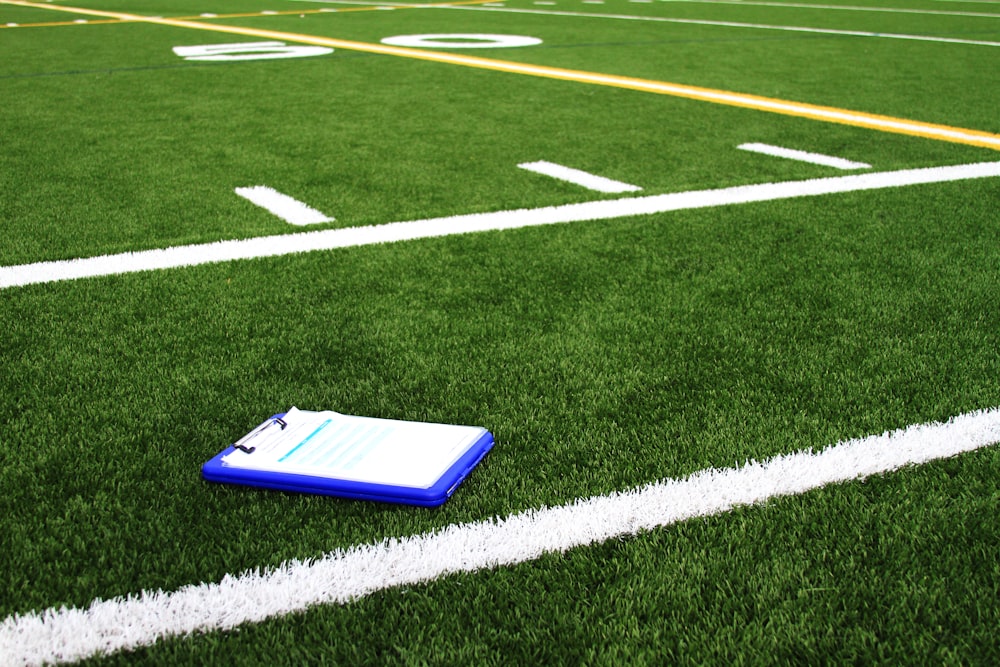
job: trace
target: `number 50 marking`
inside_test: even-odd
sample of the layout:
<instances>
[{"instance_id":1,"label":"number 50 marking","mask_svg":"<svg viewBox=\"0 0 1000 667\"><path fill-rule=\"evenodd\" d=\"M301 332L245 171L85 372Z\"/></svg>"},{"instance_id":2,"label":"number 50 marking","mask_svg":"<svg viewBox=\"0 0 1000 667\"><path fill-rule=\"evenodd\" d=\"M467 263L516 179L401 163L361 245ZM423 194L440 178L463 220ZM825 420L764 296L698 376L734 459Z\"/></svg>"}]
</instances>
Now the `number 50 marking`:
<instances>
[{"instance_id":1,"label":"number 50 marking","mask_svg":"<svg viewBox=\"0 0 1000 667\"><path fill-rule=\"evenodd\" d=\"M192 61L237 61L304 57L324 55L331 53L334 49L320 46L287 45L282 42L270 42L234 43L173 47L174 54Z\"/></svg>"}]
</instances>

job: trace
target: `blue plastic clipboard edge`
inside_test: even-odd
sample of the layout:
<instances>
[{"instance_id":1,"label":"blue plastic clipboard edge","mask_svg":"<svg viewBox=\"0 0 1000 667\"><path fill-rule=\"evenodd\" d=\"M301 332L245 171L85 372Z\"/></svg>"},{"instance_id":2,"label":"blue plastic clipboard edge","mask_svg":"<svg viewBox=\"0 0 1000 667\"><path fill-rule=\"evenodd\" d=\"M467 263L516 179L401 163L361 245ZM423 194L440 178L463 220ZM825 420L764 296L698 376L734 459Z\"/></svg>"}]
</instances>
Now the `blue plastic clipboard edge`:
<instances>
[{"instance_id":1,"label":"blue plastic clipboard edge","mask_svg":"<svg viewBox=\"0 0 1000 667\"><path fill-rule=\"evenodd\" d=\"M444 503L493 446L494 440L493 435L484 429L479 439L429 488L419 488L371 483L307 475L280 473L224 466L221 458L236 450L232 445L202 465L202 477L209 482L236 484L284 491L325 495L351 499L403 504L424 507L437 507Z\"/></svg>"}]
</instances>

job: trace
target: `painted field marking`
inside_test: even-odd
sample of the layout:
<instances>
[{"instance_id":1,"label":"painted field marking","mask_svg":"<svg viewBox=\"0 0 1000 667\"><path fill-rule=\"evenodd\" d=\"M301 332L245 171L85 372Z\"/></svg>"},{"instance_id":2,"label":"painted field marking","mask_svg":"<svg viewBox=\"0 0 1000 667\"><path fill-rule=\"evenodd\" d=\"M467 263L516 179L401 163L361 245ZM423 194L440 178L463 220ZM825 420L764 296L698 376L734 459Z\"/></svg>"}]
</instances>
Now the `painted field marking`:
<instances>
[{"instance_id":1,"label":"painted field marking","mask_svg":"<svg viewBox=\"0 0 1000 667\"><path fill-rule=\"evenodd\" d=\"M776 157L790 159L845 170L865 169L872 168L870 164L853 161L833 156L808 152L760 143L747 143L737 146L738 149Z\"/></svg>"},{"instance_id":2,"label":"painted field marking","mask_svg":"<svg viewBox=\"0 0 1000 667\"><path fill-rule=\"evenodd\" d=\"M377 11L387 9L410 9L437 8L449 4L480 4L485 0L461 0L451 3L435 3L427 5L361 2L344 4L366 5L364 6L339 9L332 8L287 10L283 11L267 10L251 12L229 13L221 14L203 13L196 15L171 17L175 20L183 20L196 21L210 19L253 18L267 16L285 16L309 14L363 12ZM133 23L138 21L128 19L117 18L101 20L25 23L8 23L0 26L0 28L11 28L16 27L29 28L67 26L71 25L86 24L90 25L122 23ZM144 17L148 18L162 18L160 17ZM8 2L3 4L14 4Z\"/></svg>"},{"instance_id":3,"label":"painted field marking","mask_svg":"<svg viewBox=\"0 0 1000 667\"><path fill-rule=\"evenodd\" d=\"M276 216L293 225L301 226L331 222L335 219L289 196L279 192L267 186L235 187L235 193L256 205L267 210Z\"/></svg>"},{"instance_id":4,"label":"painted field marking","mask_svg":"<svg viewBox=\"0 0 1000 667\"><path fill-rule=\"evenodd\" d=\"M28 0L0 0L0 4L32 7L160 25L257 37L271 40L297 42L383 55L388 55L518 74L647 92L828 122L955 143L984 147L1000 150L1000 135L991 133L777 99L672 83L529 64L430 50L408 48L237 26L201 23L194 21L153 17L32 2Z\"/></svg>"},{"instance_id":5,"label":"painted field marking","mask_svg":"<svg viewBox=\"0 0 1000 667\"><path fill-rule=\"evenodd\" d=\"M280 59L328 55L334 50L327 47L299 45L290 46L280 42L252 42L250 43L233 43L179 46L172 47L175 54L189 61L231 62L237 61Z\"/></svg>"},{"instance_id":6,"label":"painted field marking","mask_svg":"<svg viewBox=\"0 0 1000 667\"><path fill-rule=\"evenodd\" d=\"M195 21L213 18L225 19L232 18L248 18L271 15L314 14L337 12L341 13L363 11L374 11L370 6L361 8L343 9L326 8L322 9L288 11L280 12L261 12L219 15L215 17L207 17L203 15L180 17L178 19ZM1 27L40 28L79 25L103 25L129 23L137 22L117 19L85 20L77 20L57 22L37 22L21 24L7 24ZM0 4L10 4L1 2Z\"/></svg>"},{"instance_id":7,"label":"painted field marking","mask_svg":"<svg viewBox=\"0 0 1000 667\"><path fill-rule=\"evenodd\" d=\"M668 479L627 491L581 499L567 505L537 509L471 523L450 525L437 531L336 550L314 561L287 561L274 570L252 570L236 576L228 575L219 582L189 585L172 592L148 591L108 600L96 599L86 609L61 607L9 616L0 623L0 652L14 664L29 665L68 661L149 645L166 637L223 630L303 611L319 605L344 604L384 589L420 584L454 573L471 573L528 562L548 553L560 553L673 525L686 520L723 514L736 508L761 504L771 499L799 495L833 484L852 482L984 448L1000 442L1000 408L961 414L944 423L920 424L878 435L842 441L817 452L806 450L732 468L703 470L681 479Z\"/></svg>"},{"instance_id":8,"label":"painted field marking","mask_svg":"<svg viewBox=\"0 0 1000 667\"><path fill-rule=\"evenodd\" d=\"M486 11L510 13L623 20L723 27L734 28L834 35L855 37L878 38L966 45L1000 47L1000 42L921 35L917 35L864 31L750 23L714 20L658 17L534 9L455 6L446 8L471 11Z\"/></svg>"},{"instance_id":9,"label":"painted field marking","mask_svg":"<svg viewBox=\"0 0 1000 667\"><path fill-rule=\"evenodd\" d=\"M574 222L604 220L674 211L870 190L1000 176L1000 161L962 165L859 174L808 180L740 186L720 189L684 192L596 201L547 207L461 215L412 221L232 240L86 258L0 267L0 289L18 286L198 265L236 260L281 256L291 254L489 231L495 231Z\"/></svg>"},{"instance_id":10,"label":"painted field marking","mask_svg":"<svg viewBox=\"0 0 1000 667\"><path fill-rule=\"evenodd\" d=\"M519 168L574 184L596 191L606 193L616 193L642 191L640 187L589 173L584 171L545 161L534 162L517 164Z\"/></svg>"},{"instance_id":11,"label":"painted field marking","mask_svg":"<svg viewBox=\"0 0 1000 667\"><path fill-rule=\"evenodd\" d=\"M952 11L920 9L862 6L832 5L776 2L767 2L746 0L658 0L662 2L671 2L693 4L728 4L735 5L818 10L839 10L844 11L931 15L955 16L961 17L1000 18L1000 14L959 11ZM986 4L998 4L991 0L946 0L965 3L970 2L978 2Z\"/></svg>"},{"instance_id":12,"label":"painted field marking","mask_svg":"<svg viewBox=\"0 0 1000 667\"><path fill-rule=\"evenodd\" d=\"M397 46L417 48L459 48L463 49L472 48L480 49L485 48L513 48L538 45L543 41L536 37L505 34L462 33L436 33L434 34L425 34L403 35L387 37L380 40L382 44Z\"/></svg>"},{"instance_id":13,"label":"painted field marking","mask_svg":"<svg viewBox=\"0 0 1000 667\"><path fill-rule=\"evenodd\" d=\"M842 10L846 11L949 16L979 18L1000 18L1000 14L992 13L901 8L850 6L755 1L745 0L657 0L665 3L708 4L720 4L818 10ZM291 0L295 2L360 6L383 5L387 3L380 3L369 0ZM447 3L418 5L397 3L388 3L398 7L437 8L452 4L457 5L466 3ZM1000 4L1000 0L935 0L941 2L949 2L995 4ZM582 0L582 4L605 4L604 0ZM503 3L488 3L470 2L469 4L481 4L485 6L503 6ZM650 4L652 0L628 0L631 2L641 4Z\"/></svg>"}]
</instances>

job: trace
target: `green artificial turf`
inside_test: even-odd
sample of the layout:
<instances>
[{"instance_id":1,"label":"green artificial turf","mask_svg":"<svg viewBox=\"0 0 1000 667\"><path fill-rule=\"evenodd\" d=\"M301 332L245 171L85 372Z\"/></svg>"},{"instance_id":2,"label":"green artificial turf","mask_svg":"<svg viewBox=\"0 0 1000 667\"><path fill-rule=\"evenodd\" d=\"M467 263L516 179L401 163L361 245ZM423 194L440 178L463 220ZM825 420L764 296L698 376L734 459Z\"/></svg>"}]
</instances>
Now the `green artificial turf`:
<instances>
[{"instance_id":1,"label":"green artificial turf","mask_svg":"<svg viewBox=\"0 0 1000 667\"><path fill-rule=\"evenodd\" d=\"M604 494L1000 405L1000 297L996 289L999 180L990 178L432 239L11 288L0 290L0 616L161 589L167 591L330 551ZM758 141L860 160L881 171L997 160L996 151L645 93L347 51L311 58L218 64L183 61L172 47L238 41L236 36L150 24L0 28L0 266L301 232L234 194L234 187L267 184L337 218L323 229L599 200L607 196L516 168L522 161L547 160L639 185L643 195L837 176L838 170L738 151L739 143ZM195 663L601 664L850 662L988 664L997 660L997 449L988 450L486 572L458 575L221 633L171 639L106 662ZM475 55L712 87L997 132L995 48L809 36L795 39L731 28L451 10L404 9L224 19L215 22L375 42L391 34L496 32L540 36L544 45ZM483 425L497 437L495 448L442 508L430 510L214 485L200 480L199 466L267 416L292 406L377 417ZM563 1L555 9L891 31L1000 40L988 19L872 16L811 10L609 0L603 7ZM172 16L309 7L299 2L160 2L152 7L88 0L80 6ZM0 4L0 23L63 20L66 14Z\"/></svg>"}]
</instances>

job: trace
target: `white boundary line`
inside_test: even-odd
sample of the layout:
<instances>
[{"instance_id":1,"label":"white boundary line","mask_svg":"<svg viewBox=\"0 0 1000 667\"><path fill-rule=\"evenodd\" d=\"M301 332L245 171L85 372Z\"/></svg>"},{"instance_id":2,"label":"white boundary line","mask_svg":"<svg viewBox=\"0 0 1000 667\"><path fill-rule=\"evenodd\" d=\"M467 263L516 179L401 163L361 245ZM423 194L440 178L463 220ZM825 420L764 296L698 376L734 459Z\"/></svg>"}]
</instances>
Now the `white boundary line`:
<instances>
[{"instance_id":1,"label":"white boundary line","mask_svg":"<svg viewBox=\"0 0 1000 667\"><path fill-rule=\"evenodd\" d=\"M584 171L545 161L534 162L517 164L519 168L567 182L592 190L605 193L618 193L642 191L640 187L600 176Z\"/></svg>"},{"instance_id":2,"label":"white boundary line","mask_svg":"<svg viewBox=\"0 0 1000 667\"><path fill-rule=\"evenodd\" d=\"M54 608L7 617L0 625L0 655L12 664L30 665L66 661L153 644L159 639L191 633L222 630L306 610L320 604L342 604L387 588L418 584L453 573L468 573L530 561L546 553L560 552L671 525L695 517L711 516L778 497L801 494L831 484L847 482L969 452L1000 442L1000 408L958 415L946 423L921 424L880 435L840 442L818 453L803 451L729 469L706 469L683 479L670 479L629 491L582 499L568 505L533 510L474 523L447 526L440 531L337 550L316 561L290 561L271 571L250 571L215 582L187 586L173 592L156 591L93 602L87 609Z\"/></svg>"},{"instance_id":3,"label":"white boundary line","mask_svg":"<svg viewBox=\"0 0 1000 667\"><path fill-rule=\"evenodd\" d=\"M739 149L765 155L794 160L845 170L866 169L871 168L870 164L853 161L838 157L808 152L761 143L745 143L736 147Z\"/></svg>"},{"instance_id":4,"label":"white boundary line","mask_svg":"<svg viewBox=\"0 0 1000 667\"><path fill-rule=\"evenodd\" d=\"M361 227L352 227L174 247L94 257L0 267L0 289L44 283L172 268L315 251L507 229L593 220L604 220L672 211L868 190L1000 176L1000 162L980 162L946 167L931 167L778 183L635 197L490 213L477 213Z\"/></svg>"},{"instance_id":5,"label":"white boundary line","mask_svg":"<svg viewBox=\"0 0 1000 667\"><path fill-rule=\"evenodd\" d=\"M0 267L0 289L18 286L246 259L279 256L290 254L488 231L584 221L602 220L690 209L888 188L1000 176L1000 161L841 176L819 179L741 186L728 188L615 199L548 207L463 215L369 226L335 229L225 241L86 258Z\"/></svg>"},{"instance_id":6,"label":"white boundary line","mask_svg":"<svg viewBox=\"0 0 1000 667\"><path fill-rule=\"evenodd\" d=\"M514 8L477 6L440 6L441 9L561 16L657 22L677 24L696 25L778 31L889 39L967 45L1000 47L1000 42L931 36L850 30L817 28L800 26L788 26L712 20L673 18L629 15Z\"/></svg>"},{"instance_id":7,"label":"white boundary line","mask_svg":"<svg viewBox=\"0 0 1000 667\"><path fill-rule=\"evenodd\" d=\"M663 2L695 4L721 4L819 10L838 10L864 12L871 12L987 18L1000 18L1000 14L993 13L880 7L849 6L796 3L770 2L743 0L657 0ZM387 2L378 2L367 0L291 0L297 2L367 6L384 6L389 5L401 7L426 9L449 8L452 6L433 3L415 5L411 3ZM935 0L939 2L972 3L998 5L1000 0ZM581 0L585 4L604 4L604 0ZM646 2L646 0L632 0L638 2Z\"/></svg>"},{"instance_id":8,"label":"white boundary line","mask_svg":"<svg viewBox=\"0 0 1000 667\"><path fill-rule=\"evenodd\" d=\"M662 2L669 2L695 4L721 4L818 10L833 10L906 14L951 16L987 18L1000 18L1000 14L990 13L936 10L901 8L827 5L799 3L769 2L742 0L658 0ZM948 0L963 2L984 2L984 0ZM332 0L297 0L299 1L328 2ZM986 4L997 4L994 2L986 2Z\"/></svg>"}]
</instances>

